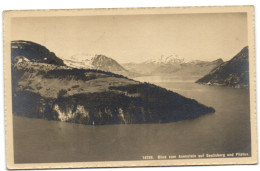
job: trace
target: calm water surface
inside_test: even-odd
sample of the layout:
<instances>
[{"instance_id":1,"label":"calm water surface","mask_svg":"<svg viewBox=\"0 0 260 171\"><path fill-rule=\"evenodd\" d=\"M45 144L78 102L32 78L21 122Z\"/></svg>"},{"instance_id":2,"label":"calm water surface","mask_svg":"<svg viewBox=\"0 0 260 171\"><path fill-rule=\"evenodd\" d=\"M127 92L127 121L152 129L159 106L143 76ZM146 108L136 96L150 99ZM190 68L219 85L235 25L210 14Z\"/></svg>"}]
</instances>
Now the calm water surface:
<instances>
[{"instance_id":1,"label":"calm water surface","mask_svg":"<svg viewBox=\"0 0 260 171\"><path fill-rule=\"evenodd\" d=\"M190 120L163 124L150 124L116 125L94 126L74 124L36 119L32 119L14 116L14 143L15 163L70 162L95 161L128 160L141 160L143 155L166 155L214 153L245 152L250 153L250 126L249 95L248 90L242 89L236 89L221 87L216 87L201 85L193 83L195 79L179 79L168 77L151 76L149 77L141 77L135 78L136 80L149 82L174 91L182 95L196 100L203 104L213 107L216 111L215 113L202 116L194 120Z\"/></svg>"}]
</instances>

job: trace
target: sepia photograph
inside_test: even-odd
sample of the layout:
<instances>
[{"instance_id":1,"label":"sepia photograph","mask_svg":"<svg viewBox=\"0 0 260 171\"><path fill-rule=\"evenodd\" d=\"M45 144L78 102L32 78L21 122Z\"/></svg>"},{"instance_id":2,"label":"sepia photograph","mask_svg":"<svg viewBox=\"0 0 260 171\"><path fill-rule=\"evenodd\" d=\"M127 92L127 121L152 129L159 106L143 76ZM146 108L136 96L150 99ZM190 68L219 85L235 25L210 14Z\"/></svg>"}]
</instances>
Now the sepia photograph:
<instances>
[{"instance_id":1,"label":"sepia photograph","mask_svg":"<svg viewBox=\"0 0 260 171\"><path fill-rule=\"evenodd\" d=\"M23 169L109 167L155 166L240 164L257 164L255 84L254 13L254 6L231 6L227 7L163 8L105 9L4 11L4 61L5 83L6 155L8 169Z\"/></svg>"}]
</instances>

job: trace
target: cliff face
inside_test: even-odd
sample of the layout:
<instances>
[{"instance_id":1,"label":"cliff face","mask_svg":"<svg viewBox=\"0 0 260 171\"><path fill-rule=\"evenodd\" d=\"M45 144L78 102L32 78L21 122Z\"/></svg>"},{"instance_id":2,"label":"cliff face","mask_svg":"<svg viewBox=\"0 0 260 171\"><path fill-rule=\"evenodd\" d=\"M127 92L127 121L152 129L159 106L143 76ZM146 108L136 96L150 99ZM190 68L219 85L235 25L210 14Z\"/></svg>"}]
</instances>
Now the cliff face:
<instances>
[{"instance_id":1,"label":"cliff face","mask_svg":"<svg viewBox=\"0 0 260 171\"><path fill-rule=\"evenodd\" d=\"M45 63L39 57L35 58L29 55L29 58L20 55L25 53L21 52L18 57L12 54L12 78L13 100L13 113L16 115L33 118L38 118L85 124L117 124L152 123L171 122L188 119L193 119L205 114L214 112L214 109L201 104L194 100L186 98L178 94L160 87L151 84L138 82L117 74L93 69L83 69L73 68L61 65ZM39 48L37 51L41 51Z\"/></svg>"},{"instance_id":2,"label":"cliff face","mask_svg":"<svg viewBox=\"0 0 260 171\"><path fill-rule=\"evenodd\" d=\"M110 90L101 92L75 94L70 96L66 95L66 92L60 92L57 98L44 97L38 93L36 93L29 91L19 91L14 94L13 108L14 114L27 117L38 118L85 124L125 124L148 123L160 123L173 122L181 120L194 119L204 114L213 113L214 109L198 103L197 101L186 98L174 93L153 85L147 84L133 84L128 86L110 87Z\"/></svg>"},{"instance_id":3,"label":"cliff face","mask_svg":"<svg viewBox=\"0 0 260 171\"><path fill-rule=\"evenodd\" d=\"M203 77L197 81L195 82L197 83L213 85L218 85L232 87L239 88L244 87L248 87L249 85L249 70L248 51L248 47L244 47L239 53L230 60L222 64L214 69L208 74Z\"/></svg>"}]
</instances>

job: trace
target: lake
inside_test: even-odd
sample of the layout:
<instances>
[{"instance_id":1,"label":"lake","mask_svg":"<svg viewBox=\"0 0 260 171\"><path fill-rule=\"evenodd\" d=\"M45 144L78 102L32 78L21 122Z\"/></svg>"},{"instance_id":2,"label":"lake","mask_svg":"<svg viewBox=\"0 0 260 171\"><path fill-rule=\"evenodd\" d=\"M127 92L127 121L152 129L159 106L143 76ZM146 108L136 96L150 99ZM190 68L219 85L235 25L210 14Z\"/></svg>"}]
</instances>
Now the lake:
<instances>
[{"instance_id":1,"label":"lake","mask_svg":"<svg viewBox=\"0 0 260 171\"><path fill-rule=\"evenodd\" d=\"M245 89L237 89L222 87L218 87L196 84L194 78L186 79L182 79L174 77L150 76L134 78L137 80L152 83L176 92L186 97L194 99L203 104L213 107L216 111L214 114L207 114L196 119L162 124L144 124L122 125L110 125L96 126L75 124L37 119L33 119L15 116L13 117L14 131L14 149L15 163L75 162L98 161L135 160L141 160L142 156L151 155L155 157L159 155L178 155L199 154L206 153L210 154L215 153L231 153L236 152L247 153L251 153L249 90Z\"/></svg>"}]
</instances>

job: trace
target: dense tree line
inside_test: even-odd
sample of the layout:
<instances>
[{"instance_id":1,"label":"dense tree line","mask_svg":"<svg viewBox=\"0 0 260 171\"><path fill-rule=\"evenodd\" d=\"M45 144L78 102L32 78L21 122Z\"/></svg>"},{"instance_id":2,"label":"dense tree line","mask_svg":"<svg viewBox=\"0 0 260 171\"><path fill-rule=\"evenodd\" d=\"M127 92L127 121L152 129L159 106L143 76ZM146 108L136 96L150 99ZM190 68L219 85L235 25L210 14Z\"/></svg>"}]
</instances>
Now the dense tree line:
<instances>
[{"instance_id":1,"label":"dense tree line","mask_svg":"<svg viewBox=\"0 0 260 171\"><path fill-rule=\"evenodd\" d=\"M28 117L43 118L51 120L61 120L61 115L64 115L65 121L69 122L87 124L118 124L123 123L127 124L140 123L161 123L189 119L193 119L201 115L214 112L214 109L200 104L197 101L189 99L167 90L151 84L146 83L144 84L131 85L122 87L111 87L111 91L101 92L97 93L77 94L70 96L66 96L62 93L55 99L42 98L39 94L28 92L17 92L14 97L13 109L15 114ZM132 93L139 94L138 96L131 96ZM80 111L78 110L81 105L84 109Z\"/></svg>"}]
</instances>

